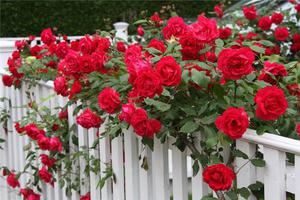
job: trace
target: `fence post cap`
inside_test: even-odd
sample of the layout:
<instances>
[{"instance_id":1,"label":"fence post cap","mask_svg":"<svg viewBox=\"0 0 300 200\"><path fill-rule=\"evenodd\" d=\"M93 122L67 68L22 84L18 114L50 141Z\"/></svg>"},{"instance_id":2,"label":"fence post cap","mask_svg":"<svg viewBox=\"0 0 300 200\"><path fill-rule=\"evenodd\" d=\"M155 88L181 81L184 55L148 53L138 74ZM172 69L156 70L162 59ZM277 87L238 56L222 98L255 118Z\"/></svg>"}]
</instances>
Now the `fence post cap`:
<instances>
[{"instance_id":1,"label":"fence post cap","mask_svg":"<svg viewBox=\"0 0 300 200\"><path fill-rule=\"evenodd\" d=\"M15 48L15 41L0 41L0 48Z\"/></svg>"},{"instance_id":2,"label":"fence post cap","mask_svg":"<svg viewBox=\"0 0 300 200\"><path fill-rule=\"evenodd\" d=\"M115 29L127 28L129 25L128 23L124 22L117 22L112 25L116 28Z\"/></svg>"}]
</instances>

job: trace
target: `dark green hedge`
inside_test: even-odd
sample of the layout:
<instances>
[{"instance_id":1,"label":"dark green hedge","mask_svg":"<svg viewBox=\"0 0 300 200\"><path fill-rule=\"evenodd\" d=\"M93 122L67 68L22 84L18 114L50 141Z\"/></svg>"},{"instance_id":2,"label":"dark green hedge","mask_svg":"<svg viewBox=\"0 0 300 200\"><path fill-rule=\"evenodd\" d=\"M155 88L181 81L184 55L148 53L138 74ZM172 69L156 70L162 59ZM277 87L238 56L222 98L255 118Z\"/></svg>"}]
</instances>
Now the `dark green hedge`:
<instances>
[{"instance_id":1,"label":"dark green hedge","mask_svg":"<svg viewBox=\"0 0 300 200\"><path fill-rule=\"evenodd\" d=\"M217 1L189 0L165 1L151 1L147 0L133 1L66 1L59 0L53 1L48 0L46 1L9 1L1 0L1 16L0 37L12 37L34 35L39 35L42 28L49 27L57 27L59 33L71 35L81 35L85 33L94 33L96 29L103 30L111 28L111 24L118 21L124 21L131 22L140 17L142 11L147 10L144 15L150 15L155 11L160 11L163 5L165 7L164 11L167 12L175 8L178 14L186 18L193 18L202 12L212 11Z\"/></svg>"}]
</instances>

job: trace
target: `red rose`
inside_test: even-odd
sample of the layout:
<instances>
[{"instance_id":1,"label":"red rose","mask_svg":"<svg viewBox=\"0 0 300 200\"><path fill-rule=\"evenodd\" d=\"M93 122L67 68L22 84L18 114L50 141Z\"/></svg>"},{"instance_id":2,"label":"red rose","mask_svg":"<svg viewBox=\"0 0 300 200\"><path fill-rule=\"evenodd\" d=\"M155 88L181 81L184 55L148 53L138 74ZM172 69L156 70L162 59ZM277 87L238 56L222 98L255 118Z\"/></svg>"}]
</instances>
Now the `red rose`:
<instances>
[{"instance_id":1,"label":"red rose","mask_svg":"<svg viewBox=\"0 0 300 200\"><path fill-rule=\"evenodd\" d=\"M80 93L82 89L82 86L79 80L75 80L70 90L69 100L70 99L72 99L74 95Z\"/></svg>"},{"instance_id":2,"label":"red rose","mask_svg":"<svg viewBox=\"0 0 300 200\"><path fill-rule=\"evenodd\" d=\"M232 169L228 167L224 164L215 164L205 168L203 172L203 176L204 182L206 182L209 186L209 187L215 191L225 190L229 190L231 188L233 180L235 179L235 175Z\"/></svg>"},{"instance_id":3,"label":"red rose","mask_svg":"<svg viewBox=\"0 0 300 200\"><path fill-rule=\"evenodd\" d=\"M205 55L206 60L213 63L216 61L216 56L214 52L208 51L210 52L206 52Z\"/></svg>"},{"instance_id":4,"label":"red rose","mask_svg":"<svg viewBox=\"0 0 300 200\"><path fill-rule=\"evenodd\" d=\"M105 52L103 51L94 51L96 52L92 53L91 58L91 63L92 69L98 71L102 73L105 73L107 71L104 67L104 64L107 62L108 58Z\"/></svg>"},{"instance_id":5,"label":"red rose","mask_svg":"<svg viewBox=\"0 0 300 200\"><path fill-rule=\"evenodd\" d=\"M154 38L149 42L149 43L147 47L148 48L153 48L158 50L162 53L157 54L159 55L163 54L166 50L166 48L163 41L159 41L158 39ZM146 58L147 57L153 57L153 55L151 55L147 50L145 53Z\"/></svg>"},{"instance_id":6,"label":"red rose","mask_svg":"<svg viewBox=\"0 0 300 200\"><path fill-rule=\"evenodd\" d=\"M122 104L122 111L120 115L119 116L119 120L122 121L127 121L125 122L130 123L132 115L135 111L136 109L134 105L135 104L129 103L127 104Z\"/></svg>"},{"instance_id":7,"label":"red rose","mask_svg":"<svg viewBox=\"0 0 300 200\"><path fill-rule=\"evenodd\" d=\"M15 47L20 51L26 46L28 45L27 41L25 40L17 40L15 43Z\"/></svg>"},{"instance_id":8,"label":"red rose","mask_svg":"<svg viewBox=\"0 0 300 200\"><path fill-rule=\"evenodd\" d=\"M43 181L47 183L51 183L51 185L53 181L53 177L52 175L46 168L46 166L43 166L38 172L38 174L39 178L43 180Z\"/></svg>"},{"instance_id":9,"label":"red rose","mask_svg":"<svg viewBox=\"0 0 300 200\"><path fill-rule=\"evenodd\" d=\"M296 84L288 85L287 86L288 91L289 89L289 92L291 95L300 96L300 89L297 83Z\"/></svg>"},{"instance_id":10,"label":"red rose","mask_svg":"<svg viewBox=\"0 0 300 200\"><path fill-rule=\"evenodd\" d=\"M69 44L71 44L71 49L74 51L79 51L80 50L79 47L79 41L73 41Z\"/></svg>"},{"instance_id":11,"label":"red rose","mask_svg":"<svg viewBox=\"0 0 300 200\"><path fill-rule=\"evenodd\" d=\"M276 78L281 77L287 76L287 72L286 68L282 65L278 63L272 63L268 61L264 62L264 68L262 72L258 78L260 80L264 80L264 81L269 83L273 85L274 85L278 82L272 78L268 73L269 73L273 74Z\"/></svg>"},{"instance_id":12,"label":"red rose","mask_svg":"<svg viewBox=\"0 0 300 200\"><path fill-rule=\"evenodd\" d=\"M101 37L97 35L96 35L93 40L93 49L91 50L96 51L106 51L110 48L111 44L109 38Z\"/></svg>"},{"instance_id":13,"label":"red rose","mask_svg":"<svg viewBox=\"0 0 300 200\"><path fill-rule=\"evenodd\" d=\"M50 142L50 138L47 137L41 134L39 134L37 138L37 143L40 149L43 150L48 150L49 148Z\"/></svg>"},{"instance_id":14,"label":"red rose","mask_svg":"<svg viewBox=\"0 0 300 200\"><path fill-rule=\"evenodd\" d=\"M217 128L232 139L236 139L241 138L249 126L249 122L248 115L244 109L245 108L234 108L233 107L226 109L223 113L223 114L218 117L217 118L215 122Z\"/></svg>"},{"instance_id":15,"label":"red rose","mask_svg":"<svg viewBox=\"0 0 300 200\"><path fill-rule=\"evenodd\" d=\"M242 76L250 74L253 70L253 69L252 65L255 59L255 58L254 54L250 48L246 47L241 47L243 48L236 49L232 49L230 48L224 49L220 52L218 60L218 68L222 73L223 77L226 79L237 80L241 78Z\"/></svg>"},{"instance_id":16,"label":"red rose","mask_svg":"<svg viewBox=\"0 0 300 200\"><path fill-rule=\"evenodd\" d=\"M277 27L275 30L274 34L277 41L284 41L288 38L289 34L289 32L287 28L285 27Z\"/></svg>"},{"instance_id":17,"label":"red rose","mask_svg":"<svg viewBox=\"0 0 300 200\"><path fill-rule=\"evenodd\" d=\"M56 54L58 58L63 59L67 54L70 48L69 47L68 43L66 42L60 42L57 46L55 53Z\"/></svg>"},{"instance_id":18,"label":"red rose","mask_svg":"<svg viewBox=\"0 0 300 200\"><path fill-rule=\"evenodd\" d=\"M116 43L117 50L120 52L125 52L126 51L126 47L124 42L120 41Z\"/></svg>"},{"instance_id":19,"label":"red rose","mask_svg":"<svg viewBox=\"0 0 300 200\"><path fill-rule=\"evenodd\" d=\"M15 128L18 133L21 134L26 130L25 127L21 127L20 123L18 122L15 123Z\"/></svg>"},{"instance_id":20,"label":"red rose","mask_svg":"<svg viewBox=\"0 0 300 200\"><path fill-rule=\"evenodd\" d=\"M195 35L191 32L188 32L186 33L180 37L179 42L180 43L182 48L181 51L182 56L182 60L197 60L199 56L199 51L205 46L201 43L199 43L199 41Z\"/></svg>"},{"instance_id":21,"label":"red rose","mask_svg":"<svg viewBox=\"0 0 300 200\"><path fill-rule=\"evenodd\" d=\"M26 188L24 188L20 190L20 192L23 196L25 200L40 200L40 195L35 193L33 190Z\"/></svg>"},{"instance_id":22,"label":"red rose","mask_svg":"<svg viewBox=\"0 0 300 200\"><path fill-rule=\"evenodd\" d=\"M31 123L25 126L25 128L26 134L33 140L37 140L39 135L41 135L39 134L43 135L46 133L42 130L39 130L37 126L35 125L37 124Z\"/></svg>"},{"instance_id":23,"label":"red rose","mask_svg":"<svg viewBox=\"0 0 300 200\"><path fill-rule=\"evenodd\" d=\"M13 188L20 187L20 184L17 178L16 179L16 175L14 173L10 173L7 177L6 182L7 180L7 184Z\"/></svg>"},{"instance_id":24,"label":"red rose","mask_svg":"<svg viewBox=\"0 0 300 200\"><path fill-rule=\"evenodd\" d=\"M160 27L163 22L161 18L160 18L158 13L156 12L150 17L151 21L155 23L156 27Z\"/></svg>"},{"instance_id":25,"label":"red rose","mask_svg":"<svg viewBox=\"0 0 300 200\"><path fill-rule=\"evenodd\" d=\"M80 199L81 200L91 200L89 191L87 194L86 192L86 194L81 196Z\"/></svg>"},{"instance_id":26,"label":"red rose","mask_svg":"<svg viewBox=\"0 0 300 200\"><path fill-rule=\"evenodd\" d=\"M176 86L180 84L181 80L181 76L182 70L180 66L172 56L166 56L162 58L156 63L155 68L156 72L160 75L162 83L162 85L167 86Z\"/></svg>"},{"instance_id":27,"label":"red rose","mask_svg":"<svg viewBox=\"0 0 300 200\"><path fill-rule=\"evenodd\" d=\"M90 54L92 51L92 47L93 43L90 37L91 36L86 35L86 36L80 39L79 43L79 47L80 51L84 54Z\"/></svg>"},{"instance_id":28,"label":"red rose","mask_svg":"<svg viewBox=\"0 0 300 200\"><path fill-rule=\"evenodd\" d=\"M214 12L216 13L217 17L222 18L223 16L223 11L220 5L215 5L214 8Z\"/></svg>"},{"instance_id":29,"label":"red rose","mask_svg":"<svg viewBox=\"0 0 300 200\"><path fill-rule=\"evenodd\" d=\"M2 77L2 81L4 86L11 87L13 83L14 78L11 76L7 75L3 75Z\"/></svg>"},{"instance_id":30,"label":"red rose","mask_svg":"<svg viewBox=\"0 0 300 200\"><path fill-rule=\"evenodd\" d=\"M159 121L155 119L149 119L147 113L144 109L140 108L137 108L133 114L132 114L130 123L134 129L135 133L140 136L142 137L153 138L154 134L159 132L161 127L161 125Z\"/></svg>"},{"instance_id":31,"label":"red rose","mask_svg":"<svg viewBox=\"0 0 300 200\"><path fill-rule=\"evenodd\" d=\"M268 86L264 88L259 90L256 95L254 99L255 103L257 104L256 113L257 118L261 119L262 120L274 120L278 119L281 115L283 115L288 107L288 103L285 97L283 90L282 90L275 86Z\"/></svg>"},{"instance_id":32,"label":"red rose","mask_svg":"<svg viewBox=\"0 0 300 200\"><path fill-rule=\"evenodd\" d=\"M44 29L41 34L41 41L45 44L49 46L50 44L54 43L56 39L52 32L51 28L46 28L48 29Z\"/></svg>"},{"instance_id":33,"label":"red rose","mask_svg":"<svg viewBox=\"0 0 300 200\"><path fill-rule=\"evenodd\" d=\"M300 42L300 33L295 33L295 35L294 33L292 37L293 41L293 42L298 43L296 42Z\"/></svg>"},{"instance_id":34,"label":"red rose","mask_svg":"<svg viewBox=\"0 0 300 200\"><path fill-rule=\"evenodd\" d=\"M65 57L60 63L61 67L60 65L59 68L62 68L63 73L66 75L73 75L80 72L79 67L79 57L78 53L72 50L69 50L68 54Z\"/></svg>"},{"instance_id":35,"label":"red rose","mask_svg":"<svg viewBox=\"0 0 300 200\"><path fill-rule=\"evenodd\" d=\"M273 12L272 16L271 17L272 22L276 24L280 24L283 20L284 19L284 15L282 13L278 12Z\"/></svg>"},{"instance_id":36,"label":"red rose","mask_svg":"<svg viewBox=\"0 0 300 200\"><path fill-rule=\"evenodd\" d=\"M257 16L256 11L256 7L253 5L252 5L248 7L243 7L243 12L246 19L251 20L257 19L256 18Z\"/></svg>"},{"instance_id":37,"label":"red rose","mask_svg":"<svg viewBox=\"0 0 300 200\"><path fill-rule=\"evenodd\" d=\"M137 33L139 36L143 36L144 34L144 30L142 26L140 24L137 29Z\"/></svg>"},{"instance_id":38,"label":"red rose","mask_svg":"<svg viewBox=\"0 0 300 200\"><path fill-rule=\"evenodd\" d=\"M59 113L59 119L61 120L68 119L68 111L66 110L61 110Z\"/></svg>"},{"instance_id":39,"label":"red rose","mask_svg":"<svg viewBox=\"0 0 300 200\"><path fill-rule=\"evenodd\" d=\"M300 123L298 123L296 127L296 131L299 137L300 135Z\"/></svg>"},{"instance_id":40,"label":"red rose","mask_svg":"<svg viewBox=\"0 0 300 200\"><path fill-rule=\"evenodd\" d=\"M44 154L41 154L40 156L42 164L43 164L50 168L54 166L56 161L56 159L52 158L51 159L48 155Z\"/></svg>"},{"instance_id":41,"label":"red rose","mask_svg":"<svg viewBox=\"0 0 300 200\"><path fill-rule=\"evenodd\" d=\"M103 122L101 118L90 110L89 108L88 108L84 110L80 115L76 117L76 123L87 129L94 127L95 128L99 128L102 122Z\"/></svg>"},{"instance_id":42,"label":"red rose","mask_svg":"<svg viewBox=\"0 0 300 200\"><path fill-rule=\"evenodd\" d=\"M219 37L223 40L225 40L229 38L232 33L232 32L231 28L227 27L223 28L224 29L220 28L219 29L220 36Z\"/></svg>"},{"instance_id":43,"label":"red rose","mask_svg":"<svg viewBox=\"0 0 300 200\"><path fill-rule=\"evenodd\" d=\"M50 138L49 150L52 151L56 151L61 152L62 150L62 145L60 139L57 137L54 137Z\"/></svg>"},{"instance_id":44,"label":"red rose","mask_svg":"<svg viewBox=\"0 0 300 200\"><path fill-rule=\"evenodd\" d=\"M38 59L40 57L39 54L42 49L42 47L37 45L36 45L30 48L30 55L32 56L36 56Z\"/></svg>"},{"instance_id":45,"label":"red rose","mask_svg":"<svg viewBox=\"0 0 300 200\"><path fill-rule=\"evenodd\" d=\"M58 77L56 77L54 81L54 89L57 94L60 95L64 96L68 96L68 84L66 78L62 76Z\"/></svg>"},{"instance_id":46,"label":"red rose","mask_svg":"<svg viewBox=\"0 0 300 200\"><path fill-rule=\"evenodd\" d=\"M258 22L258 25L261 30L266 31L270 29L272 24L272 22L270 18L271 17L265 16L263 17L261 17Z\"/></svg>"},{"instance_id":47,"label":"red rose","mask_svg":"<svg viewBox=\"0 0 300 200\"><path fill-rule=\"evenodd\" d=\"M163 28L162 32L165 40L172 38L170 36L179 37L185 33L187 29L187 27L182 18L175 16L177 17L172 17L167 21L167 25Z\"/></svg>"},{"instance_id":48,"label":"red rose","mask_svg":"<svg viewBox=\"0 0 300 200\"><path fill-rule=\"evenodd\" d=\"M146 69L142 69L142 70L138 72L137 77L134 82L133 85L133 89L136 91L137 95L143 98L150 97L148 98L153 98L156 94L160 95L162 92L163 91L162 82L159 74L151 69L152 68L148 68Z\"/></svg>"},{"instance_id":49,"label":"red rose","mask_svg":"<svg viewBox=\"0 0 300 200\"><path fill-rule=\"evenodd\" d=\"M79 68L81 73L86 73L88 74L94 71L94 70L91 66L91 56L87 54L83 54L85 55L80 56L78 62L79 60Z\"/></svg>"},{"instance_id":50,"label":"red rose","mask_svg":"<svg viewBox=\"0 0 300 200\"><path fill-rule=\"evenodd\" d=\"M300 13L300 3L299 3L294 7L298 14Z\"/></svg>"},{"instance_id":51,"label":"red rose","mask_svg":"<svg viewBox=\"0 0 300 200\"><path fill-rule=\"evenodd\" d=\"M100 108L105 111L109 113L110 114L114 113L119 106L120 104L120 94L112 88L108 87L106 87L106 88L102 90L98 97L98 103Z\"/></svg>"},{"instance_id":52,"label":"red rose","mask_svg":"<svg viewBox=\"0 0 300 200\"><path fill-rule=\"evenodd\" d=\"M207 18L205 16L201 15L199 15L196 23L189 25L189 30L194 33L196 37L200 42L204 43L208 43L212 42L219 37L219 33L216 20Z\"/></svg>"}]
</instances>

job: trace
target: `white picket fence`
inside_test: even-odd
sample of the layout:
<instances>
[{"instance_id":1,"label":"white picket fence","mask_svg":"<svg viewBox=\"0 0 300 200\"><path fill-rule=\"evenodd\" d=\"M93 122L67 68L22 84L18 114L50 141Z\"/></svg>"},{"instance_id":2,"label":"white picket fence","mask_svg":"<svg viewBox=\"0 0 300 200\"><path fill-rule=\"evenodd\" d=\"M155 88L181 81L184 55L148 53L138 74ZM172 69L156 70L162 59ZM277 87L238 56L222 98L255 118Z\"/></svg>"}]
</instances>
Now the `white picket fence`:
<instances>
[{"instance_id":1,"label":"white picket fence","mask_svg":"<svg viewBox=\"0 0 300 200\"><path fill-rule=\"evenodd\" d=\"M131 130L123 130L123 135L113 140L109 138L104 138L99 141L99 149L89 151L89 155L101 160L101 171L97 176L91 172L89 177L83 173L84 167L84 161L79 161L73 166L73 170L79 173L70 178L74 180L78 175L82 181L80 185L80 194L73 192L71 196L66 196L63 188L59 188L57 182L53 188L47 184L42 185L42 200L78 200L80 196L90 192L92 200L170 200L171 195L176 200L188 200L188 194L191 194L193 200L198 200L210 191L202 179L202 168L196 176L192 178L192 161L188 151L182 153L172 145L174 139L168 138L166 144L162 144L155 138L153 153L149 148L142 145L140 139ZM264 183L265 200L285 200L287 192L294 194L296 200L300 200L300 141L266 133L261 136L256 135L255 130L248 130L244 137L236 142L237 148L246 153L251 158L254 154L258 146L264 157L267 166L258 169L249 163L244 166L237 176L238 187L246 187L258 180ZM26 114L27 108L19 106L27 105L28 101L25 93L29 85L23 83L21 89L17 90L0 85L0 97L7 97L11 102L0 103L0 109L7 109L12 117L8 121L8 132L0 131L0 137L5 139L4 150L0 151L0 164L8 167L17 171L22 169L25 164L25 153L22 147L30 142L28 137L17 135L13 124ZM49 107L54 112L55 107L65 105L67 100L61 97L54 97L44 102L40 101L54 93L52 83L39 83L34 89L36 101ZM96 138L97 129L86 130L77 126L77 134L79 147L69 143L73 152L82 146L91 146ZM1 199L10 200L22 199L17 195L17 191L7 187L5 180L0 179ZM101 190L96 186L100 178L106 175L102 172L106 167L106 163L110 163L116 178L116 182L109 179ZM1 45L6 43L0 40L0 61L4 63L14 48L10 46ZM127 24L120 24L116 27L118 36L127 39ZM74 107L70 106L68 110L69 114L69 127L75 123L75 118L72 114ZM286 152L295 155L295 164L287 163ZM147 156L149 170L140 167L143 161L138 158ZM238 158L235 163L238 170L246 161ZM27 175L20 177L21 186L25 186ZM105 127L103 125L98 131L103 132ZM200 132L196 139L201 140ZM252 195L249 199L256 199ZM1 76L6 73L1 71ZM60 176L58 172L56 179ZM196 148L200 150L200 145Z\"/></svg>"}]
</instances>

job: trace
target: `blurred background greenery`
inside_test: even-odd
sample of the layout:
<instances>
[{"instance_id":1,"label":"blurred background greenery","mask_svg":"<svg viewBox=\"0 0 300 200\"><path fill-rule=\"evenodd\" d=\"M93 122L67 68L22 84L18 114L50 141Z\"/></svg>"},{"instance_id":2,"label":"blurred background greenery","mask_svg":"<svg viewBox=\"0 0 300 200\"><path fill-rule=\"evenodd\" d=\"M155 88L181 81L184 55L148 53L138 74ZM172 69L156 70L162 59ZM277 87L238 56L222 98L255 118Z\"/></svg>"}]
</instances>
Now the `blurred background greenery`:
<instances>
[{"instance_id":1,"label":"blurred background greenery","mask_svg":"<svg viewBox=\"0 0 300 200\"><path fill-rule=\"evenodd\" d=\"M66 0L29 1L13 0L0 0L1 13L0 24L0 37L18 37L32 35L39 35L42 28L51 27L57 29L57 33L72 35L82 35L86 33L93 33L97 30L107 30L111 29L114 22L120 21L133 22L141 17L150 16L156 11L165 16L174 11L184 18L193 20L200 13L204 12L209 16L213 16L212 12L215 5L221 2L229 4L231 2L227 0L218 1L204 0L185 0L167 1L143 0L135 1L121 0L117 1L77 0L76 1ZM131 34L135 31L135 27L132 26L128 28Z\"/></svg>"}]
</instances>

